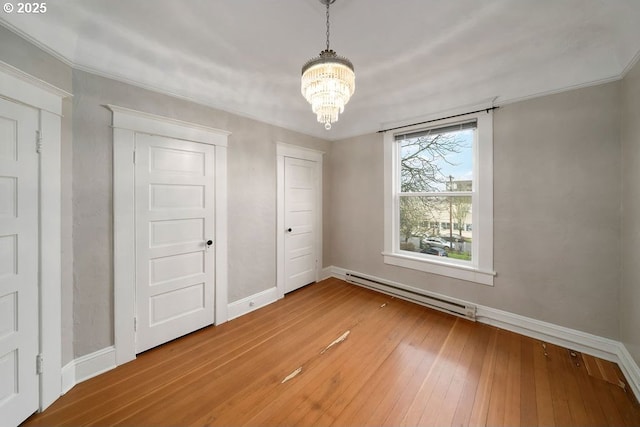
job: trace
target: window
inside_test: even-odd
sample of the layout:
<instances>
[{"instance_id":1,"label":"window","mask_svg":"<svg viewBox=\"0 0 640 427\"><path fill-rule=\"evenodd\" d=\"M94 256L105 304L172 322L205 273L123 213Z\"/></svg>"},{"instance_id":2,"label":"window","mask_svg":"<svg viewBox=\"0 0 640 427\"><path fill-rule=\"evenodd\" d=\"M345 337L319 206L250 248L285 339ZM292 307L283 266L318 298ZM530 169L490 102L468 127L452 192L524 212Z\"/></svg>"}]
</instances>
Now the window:
<instances>
[{"instance_id":1,"label":"window","mask_svg":"<svg viewBox=\"0 0 640 427\"><path fill-rule=\"evenodd\" d=\"M429 127L421 126L408 127L394 133L388 132L385 136L385 249L383 254L385 263L490 285L495 274L493 270L492 129L492 112L488 111L430 123Z\"/></svg>"}]
</instances>

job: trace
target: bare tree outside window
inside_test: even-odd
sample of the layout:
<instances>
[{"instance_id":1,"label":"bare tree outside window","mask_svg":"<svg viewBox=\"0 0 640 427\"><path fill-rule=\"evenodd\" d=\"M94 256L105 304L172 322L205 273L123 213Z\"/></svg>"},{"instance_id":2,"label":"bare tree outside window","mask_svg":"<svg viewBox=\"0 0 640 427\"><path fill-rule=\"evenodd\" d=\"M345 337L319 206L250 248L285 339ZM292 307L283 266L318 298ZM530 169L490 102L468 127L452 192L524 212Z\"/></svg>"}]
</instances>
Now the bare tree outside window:
<instances>
[{"instance_id":1,"label":"bare tree outside window","mask_svg":"<svg viewBox=\"0 0 640 427\"><path fill-rule=\"evenodd\" d=\"M473 154L472 145L475 128L453 129L438 129L396 137L400 144L400 201L399 206L401 249L433 255L454 257L467 260L471 260L471 244L464 244L471 241L471 216L471 201L473 166ZM460 191L461 195L441 194ZM447 229L441 228L444 223L448 225ZM454 226L456 231L454 239Z\"/></svg>"},{"instance_id":2,"label":"bare tree outside window","mask_svg":"<svg viewBox=\"0 0 640 427\"><path fill-rule=\"evenodd\" d=\"M422 136L402 141L401 146L401 192L432 192L443 191L449 181L448 175L442 170L445 164L456 165L450 161L451 154L458 154L471 147L455 132Z\"/></svg>"}]
</instances>

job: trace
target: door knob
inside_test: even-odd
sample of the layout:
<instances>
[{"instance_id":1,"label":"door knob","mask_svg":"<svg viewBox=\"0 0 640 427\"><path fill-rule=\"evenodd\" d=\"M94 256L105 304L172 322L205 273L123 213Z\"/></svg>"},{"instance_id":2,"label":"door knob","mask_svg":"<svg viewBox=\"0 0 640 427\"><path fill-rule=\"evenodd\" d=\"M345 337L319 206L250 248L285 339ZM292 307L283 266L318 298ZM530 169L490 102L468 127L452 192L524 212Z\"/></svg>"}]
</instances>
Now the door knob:
<instances>
[{"instance_id":1,"label":"door knob","mask_svg":"<svg viewBox=\"0 0 640 427\"><path fill-rule=\"evenodd\" d=\"M211 240L209 240L206 242L207 246L211 246L213 243L213 241Z\"/></svg>"},{"instance_id":2,"label":"door knob","mask_svg":"<svg viewBox=\"0 0 640 427\"><path fill-rule=\"evenodd\" d=\"M287 230L288 232L292 232L292 228L288 228Z\"/></svg>"}]
</instances>

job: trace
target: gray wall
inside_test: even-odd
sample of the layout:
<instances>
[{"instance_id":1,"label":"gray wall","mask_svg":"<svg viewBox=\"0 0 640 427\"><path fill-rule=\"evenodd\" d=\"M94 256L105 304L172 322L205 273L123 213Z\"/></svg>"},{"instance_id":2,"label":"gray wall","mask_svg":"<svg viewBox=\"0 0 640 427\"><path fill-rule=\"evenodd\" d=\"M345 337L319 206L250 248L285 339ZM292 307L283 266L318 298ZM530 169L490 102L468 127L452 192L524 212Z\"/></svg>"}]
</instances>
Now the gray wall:
<instances>
[{"instance_id":1,"label":"gray wall","mask_svg":"<svg viewBox=\"0 0 640 427\"><path fill-rule=\"evenodd\" d=\"M71 156L72 136L71 131L72 103L70 99L65 99L63 103L61 125L62 125L61 144L62 167L61 182L62 189L61 200L62 230L61 252L62 318L62 363L66 364L74 358L73 346L73 261L71 219L72 204L71 181ZM31 75L68 92L72 93L72 68L26 41L4 27L0 25L0 60Z\"/></svg>"},{"instance_id":2,"label":"gray wall","mask_svg":"<svg viewBox=\"0 0 640 427\"><path fill-rule=\"evenodd\" d=\"M74 358L113 344L112 207L111 113L102 105L111 103L231 131L229 154L229 299L230 303L275 285L275 142L280 141L325 151L324 190L324 263L355 270L603 336L622 340L640 363L640 268L634 255L640 239L640 66L636 66L622 81L504 106L495 113L495 243L494 254L497 277L493 288L383 264L383 172L382 135L373 134L330 143L245 118L72 69L0 25L0 59L75 95L63 103L62 134L62 359L65 364ZM514 250L514 241L528 242Z\"/></svg>"},{"instance_id":3,"label":"gray wall","mask_svg":"<svg viewBox=\"0 0 640 427\"><path fill-rule=\"evenodd\" d=\"M229 262L229 303L275 286L276 282L276 142L282 142L327 151L330 146L328 142L186 101L142 89L74 69L73 76L74 108L73 121L73 199L74 299L74 347L76 356L87 354L113 344L113 330L112 151L111 112L103 105L111 104L170 117L230 131L228 154Z\"/></svg>"},{"instance_id":4,"label":"gray wall","mask_svg":"<svg viewBox=\"0 0 640 427\"><path fill-rule=\"evenodd\" d=\"M72 94L72 71L71 67L33 45L27 41L1 25L0 26L0 60L9 64L29 74L66 91Z\"/></svg>"},{"instance_id":5,"label":"gray wall","mask_svg":"<svg viewBox=\"0 0 640 427\"><path fill-rule=\"evenodd\" d=\"M498 274L494 288L384 264L381 254L383 247L383 155L381 134L368 135L335 142L327 160L330 179L327 195L331 211L326 219L324 263L369 274L556 324L615 339L619 338L618 311L618 285L620 281L620 250L618 242L620 218L620 82L615 82L503 106L494 114L494 267Z\"/></svg>"},{"instance_id":6,"label":"gray wall","mask_svg":"<svg viewBox=\"0 0 640 427\"><path fill-rule=\"evenodd\" d=\"M640 246L640 61L627 75L622 82L622 180L623 184L622 195L622 276L620 298L620 324L621 338L637 363L640 364L640 264L638 260L638 250Z\"/></svg>"}]
</instances>

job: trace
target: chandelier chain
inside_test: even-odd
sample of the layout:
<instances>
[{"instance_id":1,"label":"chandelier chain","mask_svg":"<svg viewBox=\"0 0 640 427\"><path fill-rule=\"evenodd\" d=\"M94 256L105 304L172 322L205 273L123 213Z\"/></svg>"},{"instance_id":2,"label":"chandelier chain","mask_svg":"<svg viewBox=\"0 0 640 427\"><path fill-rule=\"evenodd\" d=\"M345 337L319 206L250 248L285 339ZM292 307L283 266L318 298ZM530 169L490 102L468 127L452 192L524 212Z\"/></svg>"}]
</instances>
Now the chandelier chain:
<instances>
[{"instance_id":1,"label":"chandelier chain","mask_svg":"<svg viewBox=\"0 0 640 427\"><path fill-rule=\"evenodd\" d=\"M326 1L326 39L327 37L326 44L326 50L328 51L330 48L330 25L329 16L330 1Z\"/></svg>"}]
</instances>

